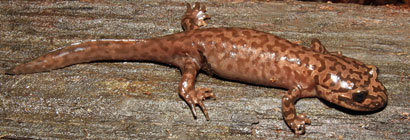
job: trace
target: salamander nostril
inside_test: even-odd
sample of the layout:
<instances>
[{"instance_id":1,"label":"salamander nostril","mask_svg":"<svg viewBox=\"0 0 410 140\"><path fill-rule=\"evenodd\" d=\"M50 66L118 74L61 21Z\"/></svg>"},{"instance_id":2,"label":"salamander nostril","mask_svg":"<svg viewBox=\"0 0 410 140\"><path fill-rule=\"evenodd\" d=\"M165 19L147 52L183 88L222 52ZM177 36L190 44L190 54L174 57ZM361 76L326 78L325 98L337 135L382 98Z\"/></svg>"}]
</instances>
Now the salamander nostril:
<instances>
[{"instance_id":1,"label":"salamander nostril","mask_svg":"<svg viewBox=\"0 0 410 140\"><path fill-rule=\"evenodd\" d=\"M353 94L352 96L353 100L360 103L364 101L366 98L368 94L368 91L360 91L358 92Z\"/></svg>"}]
</instances>

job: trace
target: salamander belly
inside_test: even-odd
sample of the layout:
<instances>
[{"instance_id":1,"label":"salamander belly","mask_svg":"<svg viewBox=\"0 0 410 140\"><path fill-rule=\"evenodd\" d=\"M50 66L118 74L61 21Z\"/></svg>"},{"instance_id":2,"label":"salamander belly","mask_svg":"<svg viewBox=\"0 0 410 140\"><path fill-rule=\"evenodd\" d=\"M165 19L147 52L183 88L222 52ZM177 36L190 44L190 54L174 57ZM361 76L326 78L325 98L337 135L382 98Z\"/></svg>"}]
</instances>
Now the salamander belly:
<instances>
[{"instance_id":1,"label":"salamander belly","mask_svg":"<svg viewBox=\"0 0 410 140\"><path fill-rule=\"evenodd\" d=\"M201 39L191 39L195 41L187 44L194 44L198 49L204 60L201 60L206 64L202 67L204 70L217 75L223 78L261 85L285 88L291 88L302 83L308 83L307 79L311 79L311 69L307 69L310 65L309 59L315 52L309 50L301 46L292 43L288 41L266 33L243 29L218 29L227 31L219 33L217 28L216 31L210 33L200 30L192 36L199 36L196 34L201 34Z\"/></svg>"},{"instance_id":2,"label":"salamander belly","mask_svg":"<svg viewBox=\"0 0 410 140\"><path fill-rule=\"evenodd\" d=\"M279 65L286 62L276 61L277 54L269 52L259 52L255 49L256 50L222 51L218 52L210 53L211 55L207 56L207 61L210 67L212 73L220 77L232 80L261 85L275 87L289 88L296 83L294 81L290 81L291 77L289 77L292 70L281 71Z\"/></svg>"}]
</instances>

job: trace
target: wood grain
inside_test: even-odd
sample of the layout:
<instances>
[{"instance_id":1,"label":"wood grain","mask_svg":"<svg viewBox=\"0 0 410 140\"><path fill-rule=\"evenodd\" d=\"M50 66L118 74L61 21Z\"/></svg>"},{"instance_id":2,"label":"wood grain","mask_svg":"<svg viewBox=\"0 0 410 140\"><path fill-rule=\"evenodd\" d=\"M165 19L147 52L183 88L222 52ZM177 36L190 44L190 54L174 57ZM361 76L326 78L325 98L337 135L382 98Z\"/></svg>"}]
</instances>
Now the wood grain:
<instances>
[{"instance_id":1,"label":"wood grain","mask_svg":"<svg viewBox=\"0 0 410 140\"><path fill-rule=\"evenodd\" d=\"M98 62L75 65L49 72L13 76L0 74L0 138L24 138L45 139L49 138L74 139L86 138L95 139L124 138L157 139L283 139L295 138L283 120L280 109L280 100L284 90L251 85L227 81L200 74L197 80L197 87L210 87L216 93L217 99L205 101L211 120L207 122L202 114L195 120L186 104L176 93L180 75L179 70L173 67L155 64L134 62ZM301 44L308 45L313 38L318 38L331 51L341 51L343 54L377 66L381 72L379 77L389 91L389 105L379 112L361 113L349 111L314 98L299 100L296 111L306 113L312 121L312 125L307 126L307 133L299 138L309 139L409 139L410 121L409 115L410 67L410 13L408 9L393 8L388 6L365 6L353 4L332 4L291 1L281 2L241 2L225 3L214 1L203 2L212 18L208 22L210 27L239 27L250 28L271 33ZM156 0L150 1L103 1L99 0L87 1L25 1L0 1L0 65L2 71L58 48L77 42L93 39L123 39L148 38L175 33L182 31L179 22L185 8L183 0L167 1Z\"/></svg>"}]
</instances>

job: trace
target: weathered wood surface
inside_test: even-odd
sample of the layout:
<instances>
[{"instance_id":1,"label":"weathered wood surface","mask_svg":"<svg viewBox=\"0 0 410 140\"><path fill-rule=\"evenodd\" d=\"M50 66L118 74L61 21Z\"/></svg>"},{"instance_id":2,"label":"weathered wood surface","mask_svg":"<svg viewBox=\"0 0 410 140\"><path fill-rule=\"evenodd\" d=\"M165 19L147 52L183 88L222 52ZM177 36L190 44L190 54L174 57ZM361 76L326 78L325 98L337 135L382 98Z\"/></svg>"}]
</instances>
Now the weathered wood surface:
<instances>
[{"instance_id":1,"label":"weathered wood surface","mask_svg":"<svg viewBox=\"0 0 410 140\"><path fill-rule=\"evenodd\" d=\"M0 138L56 138L69 139L90 138L105 139L109 138L176 139L284 139L293 138L293 134L284 123L280 109L280 101L283 90L225 81L200 74L197 80L197 87L211 87L217 96L217 100L207 100L205 103L210 113L211 120L207 122L201 112L195 121L186 103L176 94L177 86L181 76L178 69L162 65L133 62L99 62L101 63L80 64L44 73L12 76L0 74ZM225 26L250 28L268 32L307 45L312 38L318 38L331 51L341 51L346 55L377 66L381 72L379 77L389 91L389 104L383 111L367 114L359 114L334 107L314 98L300 100L297 105L298 112L306 113L312 121L312 125L307 126L307 133L299 138L308 139L408 139L410 135L409 102L410 78L410 10L381 6L377 7L352 4L334 4L297 2L293 1L261 3L250 2L226 3L212 1L203 3L212 17L209 21L209 27L220 27ZM24 62L58 48L83 40L112 38L121 39L149 38L173 33L181 31L179 21L185 9L183 1L167 1L156 0L135 2L123 1L96 1L92 2L68 1L0 1L0 73L14 65Z\"/></svg>"}]
</instances>

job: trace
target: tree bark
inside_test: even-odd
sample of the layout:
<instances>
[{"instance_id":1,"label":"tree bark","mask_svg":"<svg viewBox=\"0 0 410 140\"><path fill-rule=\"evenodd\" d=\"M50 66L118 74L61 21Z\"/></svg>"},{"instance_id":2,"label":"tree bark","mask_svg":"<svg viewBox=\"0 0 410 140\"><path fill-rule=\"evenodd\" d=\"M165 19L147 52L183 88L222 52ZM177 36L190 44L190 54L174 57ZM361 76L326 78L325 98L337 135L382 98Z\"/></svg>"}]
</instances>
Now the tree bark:
<instances>
[{"instance_id":1,"label":"tree bark","mask_svg":"<svg viewBox=\"0 0 410 140\"><path fill-rule=\"evenodd\" d=\"M277 139L293 138L294 136L283 120L280 109L283 90L227 81L200 74L197 79L197 87L208 87L213 89L218 99L205 101L211 120L206 122L204 115L198 110L198 119L194 119L188 105L177 95L177 86L181 77L178 69L163 65L135 62L97 62L75 65L49 72L24 75L10 75L0 74L0 138L24 138L45 139L50 138L73 139L87 138L96 139L123 138L158 139ZM333 4L292 1L280 2L221 2L213 1L201 3L206 6L211 17L208 27L243 27L268 32L301 44L308 45L313 38L317 38L331 51L341 51L344 55L358 59L367 64L376 65L380 71L379 78L387 88L389 95L389 102L387 107L381 111L363 114L349 111L315 98L299 100L296 108L299 113L306 113L313 123L306 127L307 133L299 137L306 139L365 139L409 139L410 110L409 106L410 68L410 15L409 10L390 6L365 6L353 4ZM185 10L184 2L180 0L170 1L155 0L149 1L84 1L0 1L0 64L2 72L18 63L22 63L53 50L73 43L93 39L126 39L149 38L181 32L180 19Z\"/></svg>"}]
</instances>

